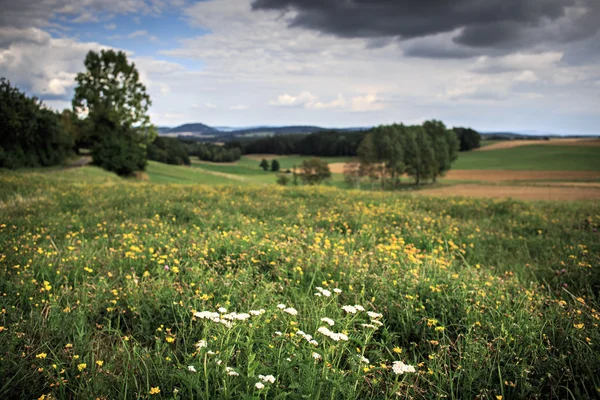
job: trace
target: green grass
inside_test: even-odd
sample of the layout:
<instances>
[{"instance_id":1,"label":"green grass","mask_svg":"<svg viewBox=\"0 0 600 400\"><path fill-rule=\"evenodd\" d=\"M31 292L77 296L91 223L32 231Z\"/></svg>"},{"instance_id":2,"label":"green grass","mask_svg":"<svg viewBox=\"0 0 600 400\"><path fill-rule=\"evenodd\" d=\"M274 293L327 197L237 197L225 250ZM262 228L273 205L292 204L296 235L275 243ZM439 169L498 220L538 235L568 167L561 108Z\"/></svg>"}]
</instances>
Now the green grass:
<instances>
[{"instance_id":1,"label":"green grass","mask_svg":"<svg viewBox=\"0 0 600 400\"><path fill-rule=\"evenodd\" d=\"M236 179L213 175L205 172L198 168L182 166L176 166L150 161L146 169L146 173L147 173L151 182L156 183L181 183L206 184L210 185L219 184L226 184L239 183Z\"/></svg>"},{"instance_id":2,"label":"green grass","mask_svg":"<svg viewBox=\"0 0 600 400\"><path fill-rule=\"evenodd\" d=\"M526 170L558 170L573 171L577 170L590 171L600 171L600 147L544 145L529 145L512 148L473 152L462 152L452 166L453 169L471 169Z\"/></svg>"},{"instance_id":3,"label":"green grass","mask_svg":"<svg viewBox=\"0 0 600 400\"><path fill-rule=\"evenodd\" d=\"M27 399L50 395L54 398L280 398L440 399L595 398L600 392L599 324L600 206L595 202L565 203L433 198L392 193L352 191L321 187L282 188L276 185L188 185L152 183L152 179L207 180L199 169L149 164L150 183L122 179L76 182L72 174L0 172L0 398ZM416 371L398 375L392 370L395 361L414 366ZM85 178L103 174L87 166L75 172ZM335 340L322 327L344 335ZM266 382L260 376L273 375L274 383ZM209 320L202 311L218 315Z\"/></svg>"}]
</instances>

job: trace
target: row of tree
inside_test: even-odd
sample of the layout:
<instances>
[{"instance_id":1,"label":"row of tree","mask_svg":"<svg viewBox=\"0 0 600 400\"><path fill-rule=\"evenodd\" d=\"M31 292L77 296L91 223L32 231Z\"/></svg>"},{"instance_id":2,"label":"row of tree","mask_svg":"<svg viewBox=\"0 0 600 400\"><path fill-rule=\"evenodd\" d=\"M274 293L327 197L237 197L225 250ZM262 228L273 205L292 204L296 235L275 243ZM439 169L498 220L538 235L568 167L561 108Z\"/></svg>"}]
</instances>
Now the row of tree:
<instances>
[{"instance_id":1,"label":"row of tree","mask_svg":"<svg viewBox=\"0 0 600 400\"><path fill-rule=\"evenodd\" d=\"M350 131L339 131L331 130L315 132L307 135L282 135L253 139L232 141L225 145L229 147L239 147L243 154L277 154L282 155L291 154L308 155L320 157L357 156L359 147L366 136L376 128L370 130ZM481 135L473 129L457 127L453 129L457 135L460 142L460 151L467 151L480 147Z\"/></svg>"},{"instance_id":2,"label":"row of tree","mask_svg":"<svg viewBox=\"0 0 600 400\"><path fill-rule=\"evenodd\" d=\"M27 167L53 166L62 163L72 152L74 140L68 131L62 126L60 114L45 108L41 102L36 98L29 97L10 84L6 79L2 78L0 82L0 167L13 169Z\"/></svg>"},{"instance_id":3,"label":"row of tree","mask_svg":"<svg viewBox=\"0 0 600 400\"><path fill-rule=\"evenodd\" d=\"M371 130L361 143L358 150L359 162L350 163L346 165L344 173L347 181L358 186L363 177L367 177L373 182L379 180L383 189L386 185L396 188L400 183L400 179L404 173L414 177L417 186L426 180L436 181L437 177L442 175L451 168L451 163L456 159L460 144L459 140L454 130L446 128L441 121L432 120L426 121L423 125L409 126L398 124L380 126Z\"/></svg>"},{"instance_id":4,"label":"row of tree","mask_svg":"<svg viewBox=\"0 0 600 400\"><path fill-rule=\"evenodd\" d=\"M229 148L227 147L209 143L191 142L186 142L186 147L190 156L195 156L204 161L217 162L233 162L239 160L241 157L242 153L241 149L237 147Z\"/></svg>"}]
</instances>

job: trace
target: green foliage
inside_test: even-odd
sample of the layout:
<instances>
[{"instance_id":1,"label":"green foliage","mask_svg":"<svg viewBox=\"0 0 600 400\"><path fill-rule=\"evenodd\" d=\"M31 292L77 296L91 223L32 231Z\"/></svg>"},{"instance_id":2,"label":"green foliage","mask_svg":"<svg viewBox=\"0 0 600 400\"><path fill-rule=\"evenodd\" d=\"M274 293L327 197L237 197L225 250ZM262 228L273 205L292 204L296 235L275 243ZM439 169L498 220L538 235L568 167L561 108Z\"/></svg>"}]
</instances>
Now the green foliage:
<instances>
[{"instance_id":1,"label":"green foliage","mask_svg":"<svg viewBox=\"0 0 600 400\"><path fill-rule=\"evenodd\" d=\"M110 111L118 124L128 127L137 126L140 134L148 135L147 141L151 143L154 138L151 134L151 126L148 111L151 101L145 87L139 80L139 74L134 63L129 63L125 53L121 51L117 52L111 49L98 52L89 51L84 62L86 71L78 74L76 78L77 85L72 103L75 112L87 111L91 115L100 112Z\"/></svg>"},{"instance_id":2,"label":"green foliage","mask_svg":"<svg viewBox=\"0 0 600 400\"><path fill-rule=\"evenodd\" d=\"M314 157L309 160L306 160L301 163L300 168L299 176L304 184L312 185L319 184L331 177L331 172L327 163L318 158Z\"/></svg>"},{"instance_id":3,"label":"green foliage","mask_svg":"<svg viewBox=\"0 0 600 400\"><path fill-rule=\"evenodd\" d=\"M479 133L471 128L455 127L453 129L457 136L460 143L459 151L467 151L475 149L480 147L481 137Z\"/></svg>"},{"instance_id":4,"label":"green foliage","mask_svg":"<svg viewBox=\"0 0 600 400\"><path fill-rule=\"evenodd\" d=\"M94 164L123 176L128 176L139 170L144 170L147 162L146 148L139 135L132 131L132 128L120 124L108 113L102 113L97 111L91 116L95 130L97 137L94 141L91 154Z\"/></svg>"},{"instance_id":5,"label":"green foliage","mask_svg":"<svg viewBox=\"0 0 600 400\"><path fill-rule=\"evenodd\" d=\"M277 179L276 180L277 184L284 186L287 186L290 181L290 179L287 175L286 173L281 173L277 175Z\"/></svg>"},{"instance_id":6,"label":"green foliage","mask_svg":"<svg viewBox=\"0 0 600 400\"><path fill-rule=\"evenodd\" d=\"M110 50L102 50L98 53L92 51L88 53L84 62L87 71L78 74L76 78L77 85L72 103L75 114L88 115L82 127L86 131L81 135L84 142L91 143L94 163L122 175L129 175L138 170L143 170L146 164L147 155L146 146L153 142L157 134L150 122L148 111L151 102L145 87L139 80L139 74L133 63L128 63L125 52Z\"/></svg>"},{"instance_id":7,"label":"green foliage","mask_svg":"<svg viewBox=\"0 0 600 400\"><path fill-rule=\"evenodd\" d=\"M147 148L147 156L149 160L151 160L174 165L191 165L186 147L177 139L157 136L151 144Z\"/></svg>"},{"instance_id":8,"label":"green foliage","mask_svg":"<svg viewBox=\"0 0 600 400\"><path fill-rule=\"evenodd\" d=\"M259 165L259 167L263 169L264 171L268 171L269 167L269 164L267 160L266 159L262 159Z\"/></svg>"},{"instance_id":9,"label":"green foliage","mask_svg":"<svg viewBox=\"0 0 600 400\"><path fill-rule=\"evenodd\" d=\"M187 150L190 156L197 156L200 160L214 162L233 162L239 160L241 156L241 150L235 146L231 148L208 143L193 143L187 142L186 145Z\"/></svg>"},{"instance_id":10,"label":"green foliage","mask_svg":"<svg viewBox=\"0 0 600 400\"><path fill-rule=\"evenodd\" d=\"M13 169L27 167L50 166L62 163L68 156L72 154L73 138L61 123L61 117L56 113L43 107L41 102L34 98L28 97L17 88L13 86L3 77L0 81L0 168L9 168Z\"/></svg>"},{"instance_id":11,"label":"green foliage","mask_svg":"<svg viewBox=\"0 0 600 400\"><path fill-rule=\"evenodd\" d=\"M271 163L271 171L276 172L278 172L280 169L280 164L278 160L274 159L273 159Z\"/></svg>"}]
</instances>

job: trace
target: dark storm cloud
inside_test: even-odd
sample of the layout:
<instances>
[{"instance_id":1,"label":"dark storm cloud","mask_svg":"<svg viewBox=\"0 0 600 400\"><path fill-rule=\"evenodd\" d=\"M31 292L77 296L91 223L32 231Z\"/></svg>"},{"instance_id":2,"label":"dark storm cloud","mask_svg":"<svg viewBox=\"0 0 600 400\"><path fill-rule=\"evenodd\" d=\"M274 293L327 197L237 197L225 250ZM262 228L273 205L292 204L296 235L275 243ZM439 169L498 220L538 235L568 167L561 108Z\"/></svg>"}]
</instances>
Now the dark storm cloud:
<instances>
[{"instance_id":1,"label":"dark storm cloud","mask_svg":"<svg viewBox=\"0 0 600 400\"><path fill-rule=\"evenodd\" d=\"M583 39L593 35L599 30L600 0L312 0L253 0L253 10L295 11L289 26L306 28L347 38L392 38L403 40L426 37L437 34L455 32L453 39L455 44L468 48L491 49L517 49L535 45L545 41L562 43ZM452 57L466 57L470 51L440 47L437 52L433 46L423 50L412 49L407 55L422 53L427 56Z\"/></svg>"}]
</instances>

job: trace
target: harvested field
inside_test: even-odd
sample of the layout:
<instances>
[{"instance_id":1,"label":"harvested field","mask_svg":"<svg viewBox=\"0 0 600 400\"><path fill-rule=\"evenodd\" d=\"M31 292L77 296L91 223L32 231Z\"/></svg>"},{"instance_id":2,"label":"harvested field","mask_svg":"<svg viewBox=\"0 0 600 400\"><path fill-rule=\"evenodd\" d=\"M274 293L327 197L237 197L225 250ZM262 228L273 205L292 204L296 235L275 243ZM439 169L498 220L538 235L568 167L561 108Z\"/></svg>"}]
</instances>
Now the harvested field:
<instances>
[{"instance_id":1,"label":"harvested field","mask_svg":"<svg viewBox=\"0 0 600 400\"><path fill-rule=\"evenodd\" d=\"M244 156L251 159L254 159L260 161L263 159L270 160L280 158L286 156L271 154L249 154Z\"/></svg>"},{"instance_id":2,"label":"harvested field","mask_svg":"<svg viewBox=\"0 0 600 400\"><path fill-rule=\"evenodd\" d=\"M593 180L600 179L600 171L542 171L520 170L450 170L443 179L450 180L473 181L489 181L493 182L512 181L558 180ZM333 163L328 165L332 173L343 173L344 169L345 163Z\"/></svg>"},{"instance_id":3,"label":"harvested field","mask_svg":"<svg viewBox=\"0 0 600 400\"><path fill-rule=\"evenodd\" d=\"M569 138L565 139L537 140L510 140L488 145L475 150L473 151L487 151L494 150L511 148L530 145L542 145L577 146L583 146L600 147L600 139L594 138Z\"/></svg>"},{"instance_id":4,"label":"harvested field","mask_svg":"<svg viewBox=\"0 0 600 400\"><path fill-rule=\"evenodd\" d=\"M443 179L450 180L479 181L503 182L504 181L524 181L547 180L589 180L600 179L600 171L553 171L501 170L450 170Z\"/></svg>"},{"instance_id":5,"label":"harvested field","mask_svg":"<svg viewBox=\"0 0 600 400\"><path fill-rule=\"evenodd\" d=\"M417 194L440 196L460 196L471 197L494 198L512 198L524 200L555 200L564 201L587 200L600 199L600 188L582 187L530 186L483 185L463 184L454 186L422 190Z\"/></svg>"}]
</instances>

